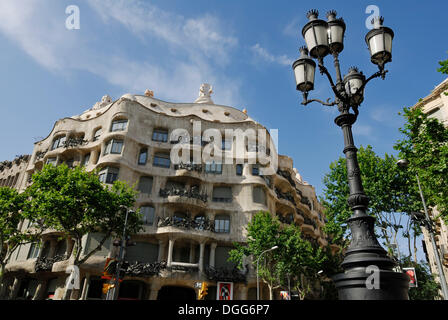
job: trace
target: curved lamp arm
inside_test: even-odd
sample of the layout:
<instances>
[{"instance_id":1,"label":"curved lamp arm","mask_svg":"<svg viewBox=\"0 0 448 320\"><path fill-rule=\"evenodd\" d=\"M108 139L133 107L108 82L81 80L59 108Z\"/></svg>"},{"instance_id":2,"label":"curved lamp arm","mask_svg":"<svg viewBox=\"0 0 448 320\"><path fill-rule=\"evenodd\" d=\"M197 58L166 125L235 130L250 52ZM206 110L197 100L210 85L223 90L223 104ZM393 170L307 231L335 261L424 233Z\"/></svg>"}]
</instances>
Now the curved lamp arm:
<instances>
[{"instance_id":1,"label":"curved lamp arm","mask_svg":"<svg viewBox=\"0 0 448 320\"><path fill-rule=\"evenodd\" d=\"M336 101L330 102L331 97L327 99L325 103L324 101L318 99L314 99L308 100L307 95L308 97L308 92L304 92L303 95L303 100L301 103L301 104L306 106L308 104L312 102L318 102L323 105L328 106L332 106L337 105L337 103Z\"/></svg>"}]
</instances>

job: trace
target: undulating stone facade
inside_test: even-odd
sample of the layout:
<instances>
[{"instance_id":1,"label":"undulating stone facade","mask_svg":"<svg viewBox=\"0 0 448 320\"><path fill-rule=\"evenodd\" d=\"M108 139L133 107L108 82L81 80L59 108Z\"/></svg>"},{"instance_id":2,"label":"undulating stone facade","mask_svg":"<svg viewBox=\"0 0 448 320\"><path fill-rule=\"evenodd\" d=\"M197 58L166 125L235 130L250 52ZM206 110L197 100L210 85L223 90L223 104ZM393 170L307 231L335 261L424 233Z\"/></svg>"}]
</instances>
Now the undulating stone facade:
<instances>
[{"instance_id":1,"label":"undulating stone facade","mask_svg":"<svg viewBox=\"0 0 448 320\"><path fill-rule=\"evenodd\" d=\"M147 90L144 95L126 94L114 101L108 96L80 115L58 120L47 137L35 143L32 155L10 163L2 163L0 183L23 190L31 183L30 176L48 163L86 166L88 171L100 168L99 179L107 185L118 179L134 183L140 192L135 207L140 209L144 216L144 231L131 237L138 245L126 248L125 259L129 262L128 273L121 285L119 298L124 299L163 299L175 297L181 299L195 299L198 290L194 283L205 281L209 284L207 299L216 299L216 284L220 281L233 282L233 299L256 299L256 281L253 264L248 258L245 270L237 270L227 259L234 242L245 242L246 227L254 214L262 209L276 215L285 223L297 223L309 240L320 246L327 246L328 242L322 230L325 220L322 206L317 200L314 187L303 181L289 156L279 155L277 171L270 175L261 175L264 166L248 163L247 159L257 152L248 146L245 164L191 163L172 163L170 158L171 150L181 143L186 143L191 150L204 150L210 142L206 140L192 141L172 140L172 131L183 128L193 137L194 126L200 124L200 133L213 128L224 134L225 129L263 130L269 138L267 129L249 117L246 111L214 104L210 96L211 86L203 85L196 103L170 103L155 98L152 91ZM67 267L71 264L73 243L70 239L59 240L57 232L49 230L43 234L41 247L31 244L22 246L13 254L5 275L8 297L14 299L61 299L64 294ZM86 299L105 299L101 289L105 280L101 278L106 259L118 254L111 238L101 250L91 257L80 268L81 289L71 298ZM99 235L91 234L83 239L87 251L98 244ZM234 141L222 140L223 153L233 153ZM264 287L261 297L268 298L268 293ZM267 145L266 155L274 147ZM21 228L33 227L25 223Z\"/></svg>"}]
</instances>

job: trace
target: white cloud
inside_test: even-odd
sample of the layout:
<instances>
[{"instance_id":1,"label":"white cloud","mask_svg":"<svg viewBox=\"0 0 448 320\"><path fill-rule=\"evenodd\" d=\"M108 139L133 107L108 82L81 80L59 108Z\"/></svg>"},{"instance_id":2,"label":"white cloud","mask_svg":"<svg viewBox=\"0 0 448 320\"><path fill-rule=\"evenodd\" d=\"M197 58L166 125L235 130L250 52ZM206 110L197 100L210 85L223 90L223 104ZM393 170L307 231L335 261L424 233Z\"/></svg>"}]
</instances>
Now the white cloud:
<instances>
[{"instance_id":1,"label":"white cloud","mask_svg":"<svg viewBox=\"0 0 448 320\"><path fill-rule=\"evenodd\" d=\"M88 0L89 7L81 7L81 30L66 30L65 25L65 5L49 0L1 0L0 5L0 32L12 40L38 63L52 72L63 75L69 74L73 70L86 71L101 77L110 83L121 87L124 92L142 93L146 88L154 90L156 97L170 101L195 101L201 83L208 82L212 84L216 93L213 98L215 103L236 106L241 104L239 93L240 84L238 80L228 79L219 68L230 61L233 48L238 44L237 38L229 35L230 31L223 32L219 18L206 14L198 18L187 18L171 12L164 11L145 2L134 0L121 1L97 0ZM99 40L103 32L107 32L108 27L118 25L124 26L129 38L123 41L105 43ZM149 43L153 46L163 46L164 55L157 55L149 51L143 61L132 54L134 42L137 50L141 50L142 46ZM100 17L100 31L94 25L84 22L84 10L90 9ZM122 48L131 45L127 52ZM102 96L104 92L98 92L98 96Z\"/></svg>"},{"instance_id":2,"label":"white cloud","mask_svg":"<svg viewBox=\"0 0 448 320\"><path fill-rule=\"evenodd\" d=\"M283 32L283 34L290 36L296 37L300 35L301 36L302 27L301 24L302 19L300 17L296 17L284 27Z\"/></svg>"},{"instance_id":3,"label":"white cloud","mask_svg":"<svg viewBox=\"0 0 448 320\"><path fill-rule=\"evenodd\" d=\"M276 56L272 54L266 49L262 47L261 47L259 43L257 43L251 47L252 52L257 56L268 62L275 63L282 65L288 66L292 65L293 61L293 60L289 58L285 55L280 55Z\"/></svg>"},{"instance_id":4,"label":"white cloud","mask_svg":"<svg viewBox=\"0 0 448 320\"><path fill-rule=\"evenodd\" d=\"M373 128L369 125L365 125L357 123L358 124L353 125L353 135L357 135L364 136L368 137L373 138Z\"/></svg>"}]
</instances>

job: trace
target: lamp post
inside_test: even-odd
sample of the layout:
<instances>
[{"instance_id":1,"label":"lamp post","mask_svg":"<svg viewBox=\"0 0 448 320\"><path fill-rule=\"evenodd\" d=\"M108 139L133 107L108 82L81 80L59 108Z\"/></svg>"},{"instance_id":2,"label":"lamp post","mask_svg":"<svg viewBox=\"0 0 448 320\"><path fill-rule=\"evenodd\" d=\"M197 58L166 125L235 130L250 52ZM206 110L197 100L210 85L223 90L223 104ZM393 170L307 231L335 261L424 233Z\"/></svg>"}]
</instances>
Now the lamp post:
<instances>
[{"instance_id":1,"label":"lamp post","mask_svg":"<svg viewBox=\"0 0 448 320\"><path fill-rule=\"evenodd\" d=\"M128 218L129 214L133 214L136 212L125 207L126 212L125 221L123 228L123 232L119 251L116 267L115 273L114 286L111 291L109 291L107 296L107 300L114 300L117 298L119 290L119 278L121 266L124 258L123 256L124 252L124 248L126 247L126 230Z\"/></svg>"},{"instance_id":2,"label":"lamp post","mask_svg":"<svg viewBox=\"0 0 448 320\"><path fill-rule=\"evenodd\" d=\"M375 218L366 214L369 200L363 189L357 157L357 148L355 147L351 127L355 122L359 113L358 109L364 98L364 88L372 79L380 77L384 79L387 72L384 68L385 64L391 61L392 55L392 41L394 34L391 29L383 26L383 18L377 17L373 19L374 28L367 33L365 40L371 53L371 62L378 66L379 71L367 78L355 67L350 68L348 74L342 77L339 60L339 55L344 49L343 43L346 26L343 18L336 18L337 13L333 10L327 13L327 21L318 19L318 10L310 10L307 15L309 21L301 30L307 46L300 48L301 56L293 65L297 90L301 91L303 95L302 105L307 105L312 102L318 102L326 106L337 106L339 113L334 122L343 130L345 155L350 193L348 203L354 214L347 220L352 236L351 242L346 251L344 260L341 265L345 272L334 276L333 280L338 291L339 300L385 300L408 299L409 279L407 275L393 271L395 263L381 246L376 238L374 231ZM314 99L308 99L308 92L314 89L314 75L316 63L312 59L317 59L319 72L327 77L335 97L334 101ZM324 59L328 54L332 54L336 78L336 83L324 65ZM370 274L370 270L374 270L374 274ZM380 283L371 283L375 281Z\"/></svg>"},{"instance_id":3,"label":"lamp post","mask_svg":"<svg viewBox=\"0 0 448 320\"><path fill-rule=\"evenodd\" d=\"M259 278L258 271L259 261L263 254L270 251L278 249L278 246L274 246L262 252L257 259L257 268L256 272L257 278L257 300L259 300Z\"/></svg>"},{"instance_id":4,"label":"lamp post","mask_svg":"<svg viewBox=\"0 0 448 320\"><path fill-rule=\"evenodd\" d=\"M416 171L416 177L420 195L422 202L425 214L425 218L422 220L423 224L427 229L430 236L433 249L440 279L444 300L448 300L448 290L446 281L438 249L436 244L432 226L432 222L429 216L424 196L422 190L419 177ZM409 161L405 159L401 159L397 161L397 165L401 168L406 169L409 165Z\"/></svg>"}]
</instances>

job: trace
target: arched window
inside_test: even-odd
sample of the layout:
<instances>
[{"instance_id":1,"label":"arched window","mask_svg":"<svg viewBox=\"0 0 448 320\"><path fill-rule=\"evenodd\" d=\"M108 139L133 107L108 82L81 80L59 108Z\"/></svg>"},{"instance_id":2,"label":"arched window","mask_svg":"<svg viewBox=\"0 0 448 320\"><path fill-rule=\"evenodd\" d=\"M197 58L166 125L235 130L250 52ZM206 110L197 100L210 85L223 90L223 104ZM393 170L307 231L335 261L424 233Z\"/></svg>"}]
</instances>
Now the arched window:
<instances>
[{"instance_id":1,"label":"arched window","mask_svg":"<svg viewBox=\"0 0 448 320\"><path fill-rule=\"evenodd\" d=\"M118 179L119 168L111 167L107 167L100 171L99 176L99 180L104 183L108 183L112 184L114 181Z\"/></svg>"},{"instance_id":2,"label":"arched window","mask_svg":"<svg viewBox=\"0 0 448 320\"><path fill-rule=\"evenodd\" d=\"M64 135L60 136L59 136L54 139L52 145L51 150L57 149L57 148L65 146L66 136Z\"/></svg>"},{"instance_id":3,"label":"arched window","mask_svg":"<svg viewBox=\"0 0 448 320\"><path fill-rule=\"evenodd\" d=\"M107 142L107 143L103 154L106 155L110 153L111 154L121 154L123 146L123 140L113 139L112 139Z\"/></svg>"},{"instance_id":4,"label":"arched window","mask_svg":"<svg viewBox=\"0 0 448 320\"><path fill-rule=\"evenodd\" d=\"M217 215L215 218L215 232L220 233L229 233L230 231L230 217L227 215Z\"/></svg>"},{"instance_id":5,"label":"arched window","mask_svg":"<svg viewBox=\"0 0 448 320\"><path fill-rule=\"evenodd\" d=\"M93 141L97 141L101 135L102 133L102 129L101 127L99 128L94 131L93 140Z\"/></svg>"},{"instance_id":6,"label":"arched window","mask_svg":"<svg viewBox=\"0 0 448 320\"><path fill-rule=\"evenodd\" d=\"M111 130L109 131L113 132L118 131L122 131L126 130L127 125L128 121L127 119L117 119L119 120L114 120L111 125Z\"/></svg>"}]
</instances>

